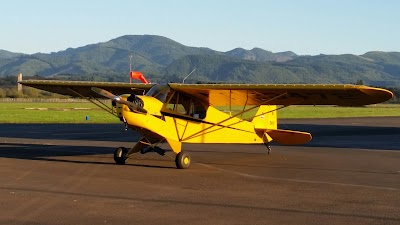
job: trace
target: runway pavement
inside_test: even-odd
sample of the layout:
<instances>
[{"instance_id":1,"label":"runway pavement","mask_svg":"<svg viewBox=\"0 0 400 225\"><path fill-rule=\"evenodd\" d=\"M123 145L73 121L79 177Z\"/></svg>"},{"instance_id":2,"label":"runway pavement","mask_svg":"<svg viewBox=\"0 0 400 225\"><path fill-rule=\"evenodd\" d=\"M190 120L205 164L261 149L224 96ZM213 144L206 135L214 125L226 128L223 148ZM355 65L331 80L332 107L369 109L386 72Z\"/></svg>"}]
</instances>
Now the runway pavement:
<instances>
[{"instance_id":1,"label":"runway pavement","mask_svg":"<svg viewBox=\"0 0 400 225\"><path fill-rule=\"evenodd\" d=\"M124 131L123 125L98 125L88 124L64 125L0 124L0 224L50 225L55 224L266 224L400 224L400 118L396 117L376 118L280 120L280 128L307 131L313 133L313 140L305 146L272 146L272 154L267 156L265 146L251 145L184 145L184 149L190 153L193 161L190 170L175 170L174 154L170 151L163 158L155 153L134 155L125 166L114 164L112 156L115 147L121 146L130 147L140 138L132 131Z\"/></svg>"}]
</instances>

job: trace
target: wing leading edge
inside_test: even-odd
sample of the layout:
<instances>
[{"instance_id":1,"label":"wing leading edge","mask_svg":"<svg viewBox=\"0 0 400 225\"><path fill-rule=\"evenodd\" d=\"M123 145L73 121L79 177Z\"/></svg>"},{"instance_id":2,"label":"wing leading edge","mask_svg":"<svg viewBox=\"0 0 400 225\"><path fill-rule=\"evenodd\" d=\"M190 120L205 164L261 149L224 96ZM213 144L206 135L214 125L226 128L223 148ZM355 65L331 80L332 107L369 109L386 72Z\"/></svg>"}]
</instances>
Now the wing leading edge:
<instances>
[{"instance_id":1,"label":"wing leading edge","mask_svg":"<svg viewBox=\"0 0 400 225\"><path fill-rule=\"evenodd\" d=\"M389 100L393 97L393 93L387 90L379 88L375 88L361 85L339 84L176 84L169 84L172 89L194 96L209 102L210 105L218 106L229 105L320 105L358 106L379 103Z\"/></svg>"},{"instance_id":2,"label":"wing leading edge","mask_svg":"<svg viewBox=\"0 0 400 225\"><path fill-rule=\"evenodd\" d=\"M117 95L126 94L134 94L141 95L145 91L149 90L154 84L127 83L113 82L99 82L77 81L72 81L50 80L23 80L18 83L35 88L55 93L77 97L101 98L105 97L95 92L90 88L95 87L100 88L110 92Z\"/></svg>"}]
</instances>

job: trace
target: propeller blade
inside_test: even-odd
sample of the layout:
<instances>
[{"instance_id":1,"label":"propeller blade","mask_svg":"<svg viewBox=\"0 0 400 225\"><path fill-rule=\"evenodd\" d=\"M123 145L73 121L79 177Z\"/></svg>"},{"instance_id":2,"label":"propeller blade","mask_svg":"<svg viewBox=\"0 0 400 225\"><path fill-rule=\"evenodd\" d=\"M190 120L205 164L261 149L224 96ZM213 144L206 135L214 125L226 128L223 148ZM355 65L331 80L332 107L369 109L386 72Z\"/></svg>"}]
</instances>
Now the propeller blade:
<instances>
[{"instance_id":1,"label":"propeller blade","mask_svg":"<svg viewBox=\"0 0 400 225\"><path fill-rule=\"evenodd\" d=\"M92 87L91 89L98 94L99 94L114 101L118 103L127 105L131 110L136 112L143 113L147 113L147 111L141 107L132 102L121 99L120 97L109 92L103 89L98 88L96 87Z\"/></svg>"},{"instance_id":2,"label":"propeller blade","mask_svg":"<svg viewBox=\"0 0 400 225\"><path fill-rule=\"evenodd\" d=\"M92 87L91 90L107 98L114 100L118 100L119 97L103 89L98 88L96 87Z\"/></svg>"}]
</instances>

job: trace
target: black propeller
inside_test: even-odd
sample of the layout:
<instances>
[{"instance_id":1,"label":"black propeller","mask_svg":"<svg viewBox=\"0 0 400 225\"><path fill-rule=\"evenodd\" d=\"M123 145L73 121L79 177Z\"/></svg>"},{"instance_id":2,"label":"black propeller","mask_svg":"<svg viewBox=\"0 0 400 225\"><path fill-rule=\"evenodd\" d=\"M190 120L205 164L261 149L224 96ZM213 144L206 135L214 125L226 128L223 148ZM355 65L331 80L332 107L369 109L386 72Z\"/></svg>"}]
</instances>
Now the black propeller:
<instances>
[{"instance_id":1,"label":"black propeller","mask_svg":"<svg viewBox=\"0 0 400 225\"><path fill-rule=\"evenodd\" d=\"M103 89L98 88L96 87L92 87L91 89L98 94L99 94L114 101L118 103L127 105L132 111L139 113L147 113L147 111L135 101L132 102L124 100L119 96L113 94Z\"/></svg>"}]
</instances>

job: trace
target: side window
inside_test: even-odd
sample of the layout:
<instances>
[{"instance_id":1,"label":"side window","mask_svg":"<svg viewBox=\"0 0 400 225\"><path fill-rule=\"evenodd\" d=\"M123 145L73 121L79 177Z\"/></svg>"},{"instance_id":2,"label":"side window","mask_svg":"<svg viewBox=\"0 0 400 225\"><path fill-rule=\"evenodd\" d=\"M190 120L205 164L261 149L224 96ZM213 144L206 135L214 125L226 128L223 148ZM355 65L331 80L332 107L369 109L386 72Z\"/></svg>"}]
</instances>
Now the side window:
<instances>
[{"instance_id":1,"label":"side window","mask_svg":"<svg viewBox=\"0 0 400 225\"><path fill-rule=\"evenodd\" d=\"M167 103L166 108L173 111L178 112L178 113L188 115L189 113L188 109L189 109L188 105L186 104L189 102L187 98L183 95L177 92L175 92L174 95L171 100Z\"/></svg>"},{"instance_id":2,"label":"side window","mask_svg":"<svg viewBox=\"0 0 400 225\"><path fill-rule=\"evenodd\" d=\"M174 96L172 98L168 103L166 106L166 108L174 111L178 113L190 116L196 119L204 119L206 116L206 109L204 105L197 99L190 96L185 95L181 93L175 92Z\"/></svg>"},{"instance_id":3,"label":"side window","mask_svg":"<svg viewBox=\"0 0 400 225\"><path fill-rule=\"evenodd\" d=\"M192 98L190 102L190 106L189 115L196 119L204 119L206 116L206 109L202 103L196 99L194 98Z\"/></svg>"}]
</instances>

